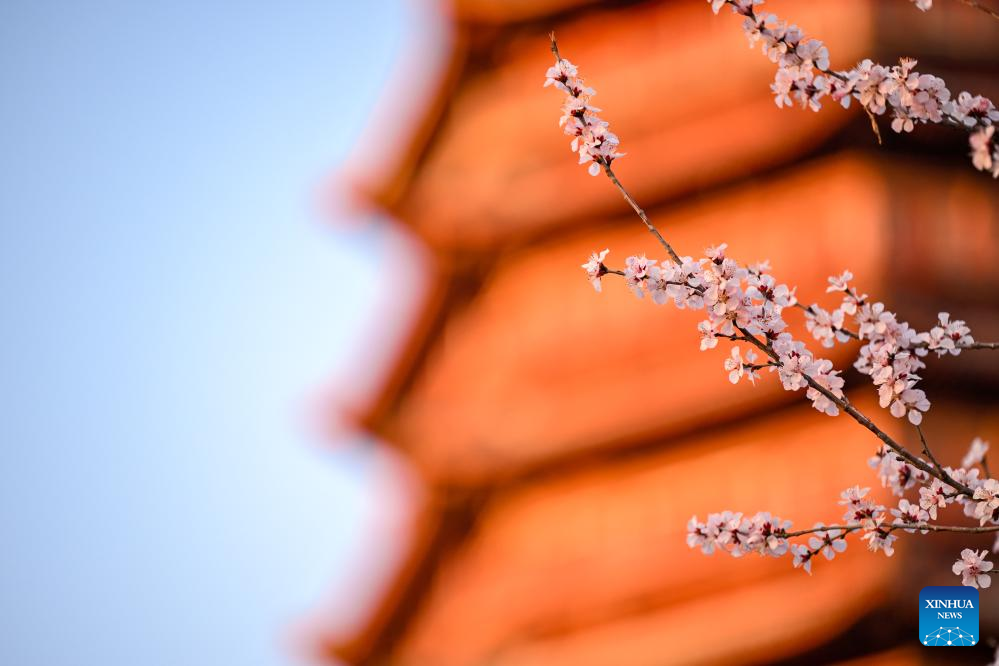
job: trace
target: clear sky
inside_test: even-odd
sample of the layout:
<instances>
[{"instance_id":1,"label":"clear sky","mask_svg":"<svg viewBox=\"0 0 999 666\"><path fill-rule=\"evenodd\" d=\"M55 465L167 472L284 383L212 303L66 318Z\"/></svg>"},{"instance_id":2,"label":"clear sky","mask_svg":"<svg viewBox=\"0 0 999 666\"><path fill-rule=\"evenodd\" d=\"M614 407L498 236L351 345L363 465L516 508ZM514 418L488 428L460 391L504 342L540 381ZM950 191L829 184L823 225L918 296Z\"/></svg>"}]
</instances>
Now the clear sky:
<instances>
[{"instance_id":1,"label":"clear sky","mask_svg":"<svg viewBox=\"0 0 999 666\"><path fill-rule=\"evenodd\" d=\"M380 461L364 448L327 448L301 417L309 397L343 361L377 287L354 276L376 269L384 254L385 236L374 226L338 230L320 220L314 192L350 149L400 51L410 11L398 0L267 2L261 1L7 0L0 5L0 288L2 292L0 364L0 663L13 666L291 664L283 633L318 603L348 609L356 600L337 596L358 553L361 526L375 501L370 480Z\"/></svg>"}]
</instances>

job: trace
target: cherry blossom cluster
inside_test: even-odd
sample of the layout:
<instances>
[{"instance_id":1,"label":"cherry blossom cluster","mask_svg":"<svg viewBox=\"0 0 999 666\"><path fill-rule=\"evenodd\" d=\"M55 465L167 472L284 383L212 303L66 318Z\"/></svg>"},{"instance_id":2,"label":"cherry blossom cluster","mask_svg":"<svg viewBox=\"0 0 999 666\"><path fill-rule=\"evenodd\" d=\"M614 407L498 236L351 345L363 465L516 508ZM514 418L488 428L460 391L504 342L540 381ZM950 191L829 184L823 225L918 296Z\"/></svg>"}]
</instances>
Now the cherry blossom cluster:
<instances>
[{"instance_id":1,"label":"cherry blossom cluster","mask_svg":"<svg viewBox=\"0 0 999 666\"><path fill-rule=\"evenodd\" d=\"M589 164L588 171L593 176L598 175L602 166L611 164L613 160L625 154L617 152L619 141L617 136L608 130L609 124L596 115L601 109L590 105L590 98L597 93L594 89L586 85L573 64L567 60L559 58L554 66L550 67L546 73L545 87L552 86L566 93L559 124L567 135L572 136L571 149L578 154L580 164Z\"/></svg>"},{"instance_id":2,"label":"cherry blossom cluster","mask_svg":"<svg viewBox=\"0 0 999 666\"><path fill-rule=\"evenodd\" d=\"M999 112L989 98L963 91L954 98L941 77L915 72L916 60L903 58L898 65L888 67L866 59L853 68L845 71L830 71L829 51L821 41L807 37L798 26L789 24L771 13L757 13L754 7L763 4L763 0L708 0L716 14L726 5L743 17L743 29L751 46L760 45L764 54L778 66L772 88L778 108L796 103L817 112L822 107L821 100L826 96L847 108L855 98L872 118L891 112L891 127L896 133L911 132L916 124L943 123L968 130L972 162L976 168L999 178L999 143L994 138L994 124L999 121ZM929 9L930 3L916 0L921 9Z\"/></svg>"},{"instance_id":3,"label":"cherry blossom cluster","mask_svg":"<svg viewBox=\"0 0 999 666\"><path fill-rule=\"evenodd\" d=\"M687 524L687 545L709 555L719 550L737 558L750 553L774 557L791 554L793 566L811 574L812 559L821 553L828 561L846 550L848 534L858 533L871 552L882 552L889 557L893 556L897 532L926 534L931 531L999 532L999 481L979 478L979 469L972 466L983 464L989 445L976 437L971 445L960 469L945 468L944 473L974 490L970 495L908 464L887 448L883 448L870 461L885 487L900 499L895 507L889 508L871 499L870 488L852 487L841 492L839 503L844 507L843 524L828 526L818 522L810 529L792 531L792 522L761 512L749 517L730 511L709 514L703 523L694 515ZM987 552L964 549L952 568L964 585L986 588L992 583L988 574L993 565L986 560ZM979 528L936 525L938 511L952 504L961 504L966 515L979 520ZM919 491L908 498L903 495L917 487ZM992 550L999 553L999 537Z\"/></svg>"},{"instance_id":4,"label":"cherry blossom cluster","mask_svg":"<svg viewBox=\"0 0 999 666\"><path fill-rule=\"evenodd\" d=\"M650 259L644 255L626 257L624 271L612 271L623 276L628 286L639 299L647 294L657 304L671 303L681 309L704 310L707 317L699 325L701 351L717 347L719 338L753 343L753 339L762 338L770 360L758 365L755 351L734 346L723 366L733 384L745 379L754 385L762 368L777 373L784 389L790 391L804 389L814 408L833 417L840 413L836 399L844 400L843 380L828 359L815 357L801 341L796 340L786 330L783 309L798 304L793 289L779 283L768 273L769 265L765 263L744 267L725 255L727 244L707 248L704 258L681 257L679 261ZM593 254L582 267L596 290L601 291L601 279L611 272L604 263L608 250Z\"/></svg>"},{"instance_id":5,"label":"cherry blossom cluster","mask_svg":"<svg viewBox=\"0 0 999 666\"><path fill-rule=\"evenodd\" d=\"M815 303L805 310L807 328L824 347L831 347L837 342L845 342L852 338L867 342L861 348L854 366L858 371L871 377L879 392L881 407L890 409L892 415L899 418L906 416L914 425L919 425L930 404L922 390L915 387L920 379L919 371L926 367L921 358L934 351L941 356L947 354L957 355L976 343L964 321L951 319L948 312L939 313L937 323L929 332L918 333L879 302L871 302L850 285L852 274L848 270L841 275L830 278L827 293L842 292L842 303L830 313ZM845 326L848 318L857 324L856 333Z\"/></svg>"}]
</instances>

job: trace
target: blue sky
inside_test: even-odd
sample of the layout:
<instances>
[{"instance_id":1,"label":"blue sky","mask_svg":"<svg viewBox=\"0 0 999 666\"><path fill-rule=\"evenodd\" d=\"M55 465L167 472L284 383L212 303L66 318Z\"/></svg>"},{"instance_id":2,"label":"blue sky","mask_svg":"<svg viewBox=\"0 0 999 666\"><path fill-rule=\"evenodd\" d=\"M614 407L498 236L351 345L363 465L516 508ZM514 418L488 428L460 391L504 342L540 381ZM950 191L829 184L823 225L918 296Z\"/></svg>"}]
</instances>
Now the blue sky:
<instances>
[{"instance_id":1,"label":"blue sky","mask_svg":"<svg viewBox=\"0 0 999 666\"><path fill-rule=\"evenodd\" d=\"M370 480L387 464L363 447L326 448L300 418L310 393L342 365L378 285L350 277L376 269L385 256L385 237L377 225L343 230L324 223L315 207L315 190L349 151L398 55L412 17L401 2L165 2L8 0L0 6L0 134L0 288L2 295L0 501L0 663L20 666L262 664L293 663L282 642L289 625L320 603L348 609L360 600L337 595L360 553L362 528L378 501Z\"/></svg>"}]
</instances>

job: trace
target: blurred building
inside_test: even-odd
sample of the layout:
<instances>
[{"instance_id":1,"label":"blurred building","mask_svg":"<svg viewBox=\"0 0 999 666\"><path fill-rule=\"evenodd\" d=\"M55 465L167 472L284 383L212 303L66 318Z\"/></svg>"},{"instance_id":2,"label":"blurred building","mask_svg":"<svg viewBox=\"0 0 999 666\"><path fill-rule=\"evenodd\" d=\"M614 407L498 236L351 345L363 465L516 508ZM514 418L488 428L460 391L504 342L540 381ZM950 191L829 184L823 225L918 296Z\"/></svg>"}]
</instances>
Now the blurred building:
<instances>
[{"instance_id":1,"label":"blurred building","mask_svg":"<svg viewBox=\"0 0 999 666\"><path fill-rule=\"evenodd\" d=\"M864 113L828 105L819 113L776 109L769 88L774 66L756 50L747 50L737 16L712 14L705 2L587 2L583 0L458 0L440 10L453 28L453 50L418 98L386 95L402 139L354 180L359 197L389 213L427 252L416 315L377 390L355 397L353 422L397 449L416 469L427 494L414 511L405 555L380 603L351 637L328 637L325 652L350 662L424 666L573 664L921 663L930 657L915 645L918 589L929 583L954 584L948 568L968 539L904 537L893 559L867 552L854 541L842 559L816 562L811 578L784 559L705 557L684 545L688 517L724 509L773 512L802 526L839 520L838 494L847 485L877 485L866 463L877 442L849 418L826 418L770 378L757 387L729 385L722 365L727 349L698 352L697 314L639 301L613 280L597 296L578 267L591 251L609 247L616 266L629 254L662 252L609 183L578 166L557 123L560 96L540 85L551 58L546 34L555 29L564 56L579 65L628 155L614 169L676 248L691 255L723 240L742 261L770 260L778 278L797 286L800 299L824 303L826 277L849 267L863 290L893 305L918 328L927 328L944 304L982 339L999 339L999 201L995 182L971 168L963 133L925 126L903 137L882 126L886 145L878 147ZM837 68L870 56L888 62L906 54L946 79L952 90L970 89L999 99L997 23L954 1L922 14L907 1L774 2L766 6L827 43ZM999 434L999 364L983 351L930 363L926 385L935 405L925 424L944 457L955 462L974 433ZM878 412L870 383L849 371L850 399ZM995 595L983 594L983 633L999 634ZM877 420L912 444L911 432L882 411ZM855 347L830 352L840 368L849 366Z\"/></svg>"}]
</instances>

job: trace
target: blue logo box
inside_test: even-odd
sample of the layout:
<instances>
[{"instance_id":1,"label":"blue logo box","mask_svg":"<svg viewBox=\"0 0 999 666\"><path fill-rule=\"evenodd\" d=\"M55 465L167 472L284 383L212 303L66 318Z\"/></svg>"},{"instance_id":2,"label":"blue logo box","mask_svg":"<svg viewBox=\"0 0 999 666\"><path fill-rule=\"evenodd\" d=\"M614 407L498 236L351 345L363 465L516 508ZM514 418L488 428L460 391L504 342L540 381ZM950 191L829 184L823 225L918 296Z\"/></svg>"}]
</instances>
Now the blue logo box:
<instances>
[{"instance_id":1,"label":"blue logo box","mask_svg":"<svg viewBox=\"0 0 999 666\"><path fill-rule=\"evenodd\" d=\"M979 628L979 589L967 586L927 586L921 590L919 600L919 642L925 646L939 646L950 647L975 645L980 641Z\"/></svg>"}]
</instances>

